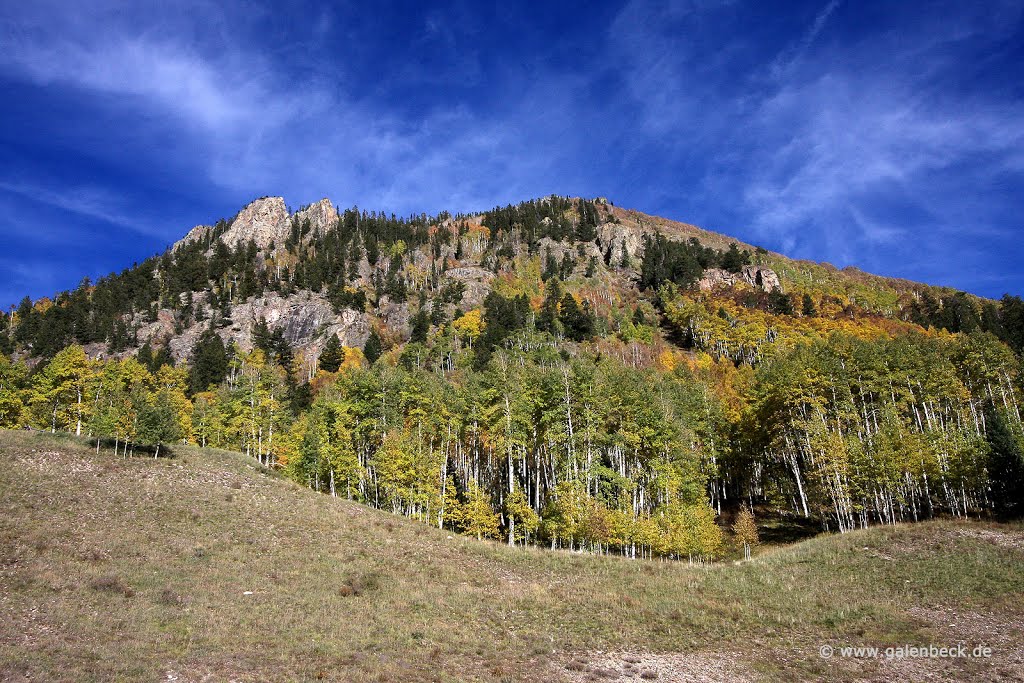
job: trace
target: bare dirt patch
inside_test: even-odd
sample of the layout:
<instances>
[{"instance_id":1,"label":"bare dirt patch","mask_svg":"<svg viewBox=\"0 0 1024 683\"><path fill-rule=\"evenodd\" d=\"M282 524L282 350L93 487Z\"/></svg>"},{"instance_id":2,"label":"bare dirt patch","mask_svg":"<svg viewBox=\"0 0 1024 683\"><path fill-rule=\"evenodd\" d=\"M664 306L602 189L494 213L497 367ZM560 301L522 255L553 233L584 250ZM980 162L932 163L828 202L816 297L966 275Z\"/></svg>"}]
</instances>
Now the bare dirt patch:
<instances>
[{"instance_id":1,"label":"bare dirt patch","mask_svg":"<svg viewBox=\"0 0 1024 683\"><path fill-rule=\"evenodd\" d=\"M1024 550L1024 532L1017 532L987 529L981 528L960 528L956 530L957 535L969 538L983 540L992 543L1001 547L1016 550Z\"/></svg>"},{"instance_id":2,"label":"bare dirt patch","mask_svg":"<svg viewBox=\"0 0 1024 683\"><path fill-rule=\"evenodd\" d=\"M661 654L642 652L590 652L578 654L562 664L560 673L563 680L582 683L590 683L594 681L661 681L667 683L709 683L721 681L750 682L758 680L737 654L725 652L704 652Z\"/></svg>"}]
</instances>

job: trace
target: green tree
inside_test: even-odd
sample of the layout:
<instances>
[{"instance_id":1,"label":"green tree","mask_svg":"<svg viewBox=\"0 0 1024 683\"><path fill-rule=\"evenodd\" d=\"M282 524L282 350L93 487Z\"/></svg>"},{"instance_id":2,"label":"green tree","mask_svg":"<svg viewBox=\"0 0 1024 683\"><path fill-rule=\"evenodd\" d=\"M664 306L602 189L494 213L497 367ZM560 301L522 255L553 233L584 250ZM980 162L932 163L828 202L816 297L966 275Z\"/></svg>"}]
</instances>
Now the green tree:
<instances>
[{"instance_id":1,"label":"green tree","mask_svg":"<svg viewBox=\"0 0 1024 683\"><path fill-rule=\"evenodd\" d=\"M12 363L6 356L0 355L0 428L7 429L14 429L21 426L25 406L23 398L24 388L28 370L21 363Z\"/></svg>"},{"instance_id":2,"label":"green tree","mask_svg":"<svg viewBox=\"0 0 1024 683\"><path fill-rule=\"evenodd\" d=\"M411 332L410 343L425 343L430 329L430 316L425 308L421 308L410 318L410 326Z\"/></svg>"},{"instance_id":3,"label":"green tree","mask_svg":"<svg viewBox=\"0 0 1024 683\"><path fill-rule=\"evenodd\" d=\"M802 299L802 315L806 317L813 317L817 315L817 311L813 300L809 293L804 293Z\"/></svg>"},{"instance_id":4,"label":"green tree","mask_svg":"<svg viewBox=\"0 0 1024 683\"><path fill-rule=\"evenodd\" d=\"M379 359L383 352L381 339L376 330L371 330L370 334L363 348L363 352L368 362L372 365Z\"/></svg>"},{"instance_id":5,"label":"green tree","mask_svg":"<svg viewBox=\"0 0 1024 683\"><path fill-rule=\"evenodd\" d=\"M1020 445L999 412L990 403L985 412L987 439L989 450L989 477L991 484L993 505L999 516L1010 518L1024 517L1024 457Z\"/></svg>"},{"instance_id":6,"label":"green tree","mask_svg":"<svg viewBox=\"0 0 1024 683\"><path fill-rule=\"evenodd\" d=\"M181 439L184 435L170 391L162 388L152 400L144 403L139 412L137 438L140 443L147 445L155 446L154 458L158 457L162 446Z\"/></svg>"},{"instance_id":7,"label":"green tree","mask_svg":"<svg viewBox=\"0 0 1024 683\"><path fill-rule=\"evenodd\" d=\"M508 545L513 545L517 542L529 543L531 536L535 534L540 524L540 518L530 505L528 499L520 486L516 484L505 500L505 513L508 524Z\"/></svg>"},{"instance_id":8,"label":"green tree","mask_svg":"<svg viewBox=\"0 0 1024 683\"><path fill-rule=\"evenodd\" d=\"M595 320L587 303L580 307L573 296L567 292L562 298L559 309L559 320L567 338L579 342L589 339L594 335Z\"/></svg>"},{"instance_id":9,"label":"green tree","mask_svg":"<svg viewBox=\"0 0 1024 683\"><path fill-rule=\"evenodd\" d=\"M344 349L337 335L333 334L329 339L320 355L318 363L320 369L333 373L338 371L345 359L345 354Z\"/></svg>"},{"instance_id":10,"label":"green tree","mask_svg":"<svg viewBox=\"0 0 1024 683\"><path fill-rule=\"evenodd\" d=\"M192 394L205 391L220 384L227 374L229 363L228 355L222 340L218 334L211 329L206 329L197 341L193 349L190 364L190 389Z\"/></svg>"},{"instance_id":11,"label":"green tree","mask_svg":"<svg viewBox=\"0 0 1024 683\"><path fill-rule=\"evenodd\" d=\"M79 437L88 418L90 405L87 399L88 385L93 373L84 351L81 346L70 346L58 353L33 379L30 402L36 423L47 426L53 432L59 430L74 431Z\"/></svg>"},{"instance_id":12,"label":"green tree","mask_svg":"<svg viewBox=\"0 0 1024 683\"><path fill-rule=\"evenodd\" d=\"M479 539L488 538L498 538L500 534L499 529L499 516L492 508L489 494L474 481L470 480L466 493L466 500L462 507L462 524L465 534L474 535Z\"/></svg>"}]
</instances>

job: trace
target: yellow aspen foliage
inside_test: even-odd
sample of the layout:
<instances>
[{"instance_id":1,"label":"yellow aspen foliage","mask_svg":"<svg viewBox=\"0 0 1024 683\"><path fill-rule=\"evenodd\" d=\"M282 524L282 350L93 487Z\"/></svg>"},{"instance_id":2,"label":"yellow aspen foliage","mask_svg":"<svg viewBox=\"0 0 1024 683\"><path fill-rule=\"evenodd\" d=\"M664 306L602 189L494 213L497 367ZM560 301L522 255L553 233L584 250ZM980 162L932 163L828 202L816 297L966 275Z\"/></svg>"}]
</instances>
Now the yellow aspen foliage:
<instances>
[{"instance_id":1,"label":"yellow aspen foliage","mask_svg":"<svg viewBox=\"0 0 1024 683\"><path fill-rule=\"evenodd\" d=\"M492 508L489 495L475 481L470 480L466 495L466 501L462 507L462 521L464 533L475 536L479 539L486 538L497 538L499 534L499 516Z\"/></svg>"},{"instance_id":2,"label":"yellow aspen foliage","mask_svg":"<svg viewBox=\"0 0 1024 683\"><path fill-rule=\"evenodd\" d=\"M345 358L340 368L342 370L349 370L362 368L365 364L365 357L362 350L356 347L343 347Z\"/></svg>"},{"instance_id":3,"label":"yellow aspen foliage","mask_svg":"<svg viewBox=\"0 0 1024 683\"><path fill-rule=\"evenodd\" d=\"M166 392L169 404L173 409L173 418L186 441L193 432L193 405L186 395L189 383L188 369L184 367L175 367L164 365L158 369L155 379L156 390Z\"/></svg>"},{"instance_id":4,"label":"yellow aspen foliage","mask_svg":"<svg viewBox=\"0 0 1024 683\"><path fill-rule=\"evenodd\" d=\"M453 322L453 326L459 335L468 339L474 341L479 337L483 330L482 312L478 309L474 309L461 316Z\"/></svg>"},{"instance_id":5,"label":"yellow aspen foliage","mask_svg":"<svg viewBox=\"0 0 1024 683\"><path fill-rule=\"evenodd\" d=\"M755 520L751 512L744 506L737 517L736 521L733 525L733 532L736 542L742 547L744 554L744 559L750 559L751 553L751 548L759 544L759 536Z\"/></svg>"},{"instance_id":6,"label":"yellow aspen foliage","mask_svg":"<svg viewBox=\"0 0 1024 683\"><path fill-rule=\"evenodd\" d=\"M531 535L535 533L540 523L540 518L532 508L522 488L517 484L506 499L505 504L506 515L509 522L509 545L513 545L517 541L529 542Z\"/></svg>"}]
</instances>

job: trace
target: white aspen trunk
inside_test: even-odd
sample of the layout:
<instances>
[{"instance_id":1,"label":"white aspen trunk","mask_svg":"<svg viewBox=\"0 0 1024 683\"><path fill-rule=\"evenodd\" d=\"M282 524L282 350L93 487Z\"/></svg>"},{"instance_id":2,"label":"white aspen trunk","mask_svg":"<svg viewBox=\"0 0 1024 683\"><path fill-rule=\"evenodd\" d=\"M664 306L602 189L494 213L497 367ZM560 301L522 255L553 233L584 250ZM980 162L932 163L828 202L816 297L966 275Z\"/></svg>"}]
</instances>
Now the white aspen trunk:
<instances>
[{"instance_id":1,"label":"white aspen trunk","mask_svg":"<svg viewBox=\"0 0 1024 683\"><path fill-rule=\"evenodd\" d=\"M81 436L82 428L82 391L80 387L77 390L77 413L76 436Z\"/></svg>"},{"instance_id":2,"label":"white aspen trunk","mask_svg":"<svg viewBox=\"0 0 1024 683\"><path fill-rule=\"evenodd\" d=\"M795 476L799 495L804 517L809 517L809 513L806 496L803 488L801 475L796 455L794 454L790 454L789 458L791 462L791 467Z\"/></svg>"}]
</instances>

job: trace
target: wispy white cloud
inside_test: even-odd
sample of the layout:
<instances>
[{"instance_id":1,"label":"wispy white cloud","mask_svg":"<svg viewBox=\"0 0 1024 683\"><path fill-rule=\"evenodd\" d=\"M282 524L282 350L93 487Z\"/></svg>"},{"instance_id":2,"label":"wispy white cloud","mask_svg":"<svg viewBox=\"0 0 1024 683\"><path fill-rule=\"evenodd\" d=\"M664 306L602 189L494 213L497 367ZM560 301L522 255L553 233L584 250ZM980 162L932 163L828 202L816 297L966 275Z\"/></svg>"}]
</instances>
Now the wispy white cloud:
<instances>
[{"instance_id":1,"label":"wispy white cloud","mask_svg":"<svg viewBox=\"0 0 1024 683\"><path fill-rule=\"evenodd\" d=\"M743 198L756 229L790 249L819 243L812 231L830 230L844 245L841 257L854 258L858 243L890 243L910 229L929 225L933 231L962 227L949 219L963 195L980 192L993 175L1024 170L1024 107L980 101L922 97L917 83L905 82L892 74L888 80L866 79L853 73L837 71L805 82L790 81L772 97L762 101L751 130L765 141L751 148L751 170L743 185ZM921 215L917 225L895 225L892 220L906 220L906 211L894 219L869 218L881 199L910 207ZM963 185L958 194L948 195L937 181L955 168ZM963 165L977 168L973 176L962 170Z\"/></svg>"},{"instance_id":2,"label":"wispy white cloud","mask_svg":"<svg viewBox=\"0 0 1024 683\"><path fill-rule=\"evenodd\" d=\"M165 237L166 228L154 226L146 219L126 209L118 196L103 188L97 187L68 187L57 191L45 186L18 181L11 181L0 179L0 192L18 196L29 201L121 227L146 236L160 238Z\"/></svg>"},{"instance_id":3,"label":"wispy white cloud","mask_svg":"<svg viewBox=\"0 0 1024 683\"><path fill-rule=\"evenodd\" d=\"M801 32L766 62L761 51L752 54L730 34L738 15L727 6L698 7L643 0L627 3L608 31L630 99L639 107L644 151L652 149L650 139L663 139L667 150L660 159L671 167L696 170L700 177L683 179L680 194L689 187L696 214L733 221L712 226L802 257L872 266L895 256L904 265L919 259L950 260L955 253L942 252L966 237L1006 240L1005 205L985 206L998 184L1021 185L1024 168L1024 105L1014 97L977 88L955 88L956 78L983 65L973 60L998 50L1018 26L1024 7L1021 2L999 2L988 8L938 4L918 13L893 8L889 18L899 27L863 32L830 33L838 14L856 15L862 7L831 0L821 7ZM916 262L922 274L927 263Z\"/></svg>"},{"instance_id":4,"label":"wispy white cloud","mask_svg":"<svg viewBox=\"0 0 1024 683\"><path fill-rule=\"evenodd\" d=\"M777 80L785 77L786 73L800 60L823 31L828 20L841 4L841 0L830 0L818 13L810 26L799 40L779 53L773 61L769 70L773 78Z\"/></svg>"},{"instance_id":5,"label":"wispy white cloud","mask_svg":"<svg viewBox=\"0 0 1024 683\"><path fill-rule=\"evenodd\" d=\"M456 101L402 117L387 101L374 101L374 92L352 86L344 61L333 54L329 70L303 67L299 72L265 57L267 47L249 39L242 29L225 41L224 29L203 37L189 21L166 19L140 27L138 21L99 26L99 21L78 20L50 33L45 13L30 12L9 26L10 49L0 56L0 72L40 85L70 86L92 94L118 96L117 107L126 119L141 112L128 126L145 130L172 120L164 134L182 135L179 156L194 157L183 162L201 167L210 182L234 195L282 194L295 206L326 195L338 201L384 206L397 211L488 206L519 188L539 186L531 177L554 181L558 176L542 170L564 152L549 149L544 153L530 141L549 137L546 131L571 125L571 90L553 86L547 76L525 84L524 91L494 118ZM403 80L417 85L454 79L464 86L480 77L480 67L464 21L458 34L442 15L428 14L418 44L425 54L439 54L444 72L408 71L387 75L392 87ZM244 8L225 3L215 8L204 6L202 11L217 17L212 23L227 28ZM336 18L322 11L310 27L313 40L329 41ZM62 201L100 217L100 209L86 202L42 192L35 199L52 203ZM127 218L110 214L116 224Z\"/></svg>"}]
</instances>

